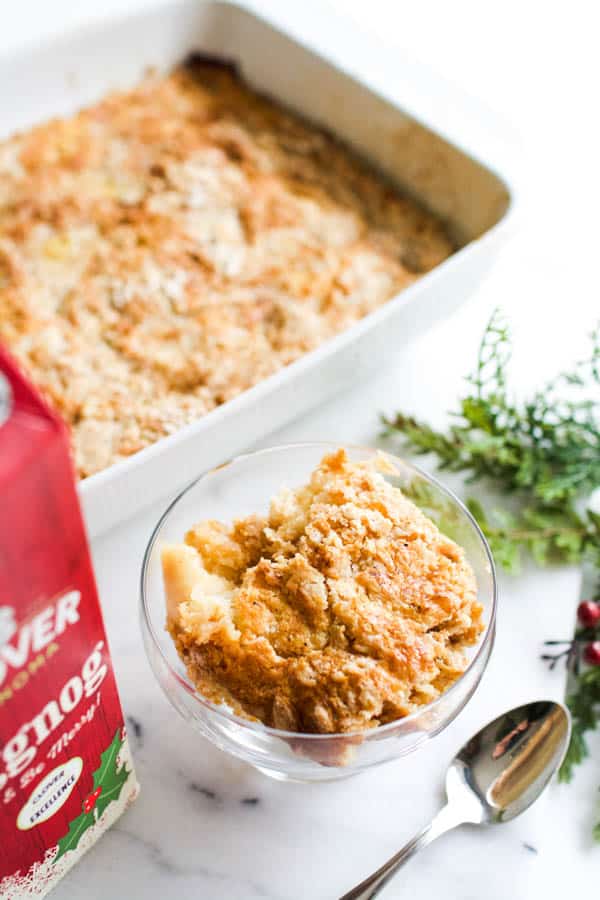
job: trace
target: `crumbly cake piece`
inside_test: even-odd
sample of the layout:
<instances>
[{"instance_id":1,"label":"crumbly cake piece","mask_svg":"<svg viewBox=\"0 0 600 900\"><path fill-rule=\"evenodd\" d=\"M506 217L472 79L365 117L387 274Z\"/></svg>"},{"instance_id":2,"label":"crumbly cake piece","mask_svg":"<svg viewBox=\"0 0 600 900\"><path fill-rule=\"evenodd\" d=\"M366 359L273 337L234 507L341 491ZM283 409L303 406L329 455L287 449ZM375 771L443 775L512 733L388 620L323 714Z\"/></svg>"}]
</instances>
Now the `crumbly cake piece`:
<instances>
[{"instance_id":1,"label":"crumbly cake piece","mask_svg":"<svg viewBox=\"0 0 600 900\"><path fill-rule=\"evenodd\" d=\"M378 307L452 253L452 245L439 222L383 182L337 141L249 89L229 68L196 60L166 76L149 77L134 90L114 95L66 120L55 120L0 143L0 341L5 342L71 426L76 465L82 478L102 469L189 423L281 368Z\"/></svg>"},{"instance_id":2,"label":"crumbly cake piece","mask_svg":"<svg viewBox=\"0 0 600 900\"><path fill-rule=\"evenodd\" d=\"M226 703L238 713L279 729L307 733L340 733L366 729L401 718L438 697L467 667L466 647L475 643L484 627L474 574L461 547L448 538L371 463L351 463L343 449L325 456L304 487L282 490L271 502L268 517L251 516L228 525L208 520L191 527L183 544L165 546L162 551L168 627L190 676L200 693L216 703Z\"/></svg>"}]
</instances>

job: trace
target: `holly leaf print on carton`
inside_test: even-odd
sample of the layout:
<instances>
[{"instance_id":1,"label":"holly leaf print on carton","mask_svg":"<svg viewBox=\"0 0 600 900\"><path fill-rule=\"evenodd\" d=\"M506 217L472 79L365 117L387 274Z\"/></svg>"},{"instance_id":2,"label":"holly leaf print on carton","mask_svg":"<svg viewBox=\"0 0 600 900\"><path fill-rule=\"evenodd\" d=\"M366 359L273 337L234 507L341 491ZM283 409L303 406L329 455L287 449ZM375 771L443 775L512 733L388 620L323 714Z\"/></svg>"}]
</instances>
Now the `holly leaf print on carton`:
<instances>
[{"instance_id":1,"label":"holly leaf print on carton","mask_svg":"<svg viewBox=\"0 0 600 900\"><path fill-rule=\"evenodd\" d=\"M67 852L76 848L82 836L90 827L94 826L108 805L119 798L123 787L129 778L130 773L124 762L117 768L117 761L124 741L120 727L107 749L102 752L100 765L93 774L93 790L85 800L83 806L83 812L69 823L69 831L58 841L58 852L54 860L55 863Z\"/></svg>"}]
</instances>

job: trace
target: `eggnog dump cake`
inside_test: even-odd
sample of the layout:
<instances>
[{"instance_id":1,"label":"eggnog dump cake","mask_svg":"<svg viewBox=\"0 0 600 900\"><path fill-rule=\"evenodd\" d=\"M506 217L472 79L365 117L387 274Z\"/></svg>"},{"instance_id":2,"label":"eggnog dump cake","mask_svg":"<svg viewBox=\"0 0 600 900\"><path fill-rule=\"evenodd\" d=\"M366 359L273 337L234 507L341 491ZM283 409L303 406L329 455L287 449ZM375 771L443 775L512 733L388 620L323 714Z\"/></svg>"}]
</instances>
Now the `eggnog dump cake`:
<instances>
[{"instance_id":1,"label":"eggnog dump cake","mask_svg":"<svg viewBox=\"0 0 600 900\"><path fill-rule=\"evenodd\" d=\"M133 90L111 96L68 119L51 121L0 143L0 336L70 425L77 467L82 477L109 466L214 409L365 316L447 257L454 249L439 221L399 194L333 138L252 90L229 67L196 60L167 75L149 77Z\"/></svg>"},{"instance_id":2,"label":"eggnog dump cake","mask_svg":"<svg viewBox=\"0 0 600 900\"><path fill-rule=\"evenodd\" d=\"M437 698L467 667L466 647L474 644L484 627L474 574L461 548L446 536L382 474L391 465L383 456L371 462L351 463L343 449L325 456L304 487L283 490L272 499L267 517L251 516L228 524L206 520L192 527L182 543L162 548L163 573L167 599L167 625L190 678L201 694L213 702L226 704L236 713L287 731L328 734L368 729L400 718Z\"/></svg>"}]
</instances>

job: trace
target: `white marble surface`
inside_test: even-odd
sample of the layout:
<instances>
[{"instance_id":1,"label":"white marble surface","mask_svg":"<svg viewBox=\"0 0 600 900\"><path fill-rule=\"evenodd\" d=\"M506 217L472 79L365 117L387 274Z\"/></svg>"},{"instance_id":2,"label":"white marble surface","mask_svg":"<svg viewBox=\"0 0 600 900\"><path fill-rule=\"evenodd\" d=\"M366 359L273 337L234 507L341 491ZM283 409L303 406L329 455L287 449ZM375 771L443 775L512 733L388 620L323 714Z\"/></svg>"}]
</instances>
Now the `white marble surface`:
<instances>
[{"instance_id":1,"label":"white marble surface","mask_svg":"<svg viewBox=\"0 0 600 900\"><path fill-rule=\"evenodd\" d=\"M532 697L562 695L562 672L549 673L539 658L542 638L567 636L572 628L578 574L528 572L518 580L502 578L497 642L490 666L475 697L451 728L412 757L339 784L311 786L276 784L221 754L194 734L166 703L144 657L138 626L138 576L144 546L159 512L157 507L94 543L93 551L110 640L142 789L139 800L55 891L60 900L99 900L103 898L242 900L332 900L398 848L433 812L441 799L442 774L447 759L473 729L505 707ZM544 7L544 40L539 40L539 8L507 2L491 17L489 4L424 2L411 7L382 1L334 0L337 14L316 2L280 3L266 3L277 15L334 47L340 56L352 51L354 65L366 67L388 54L408 51L471 91L479 119L493 127L499 112L513 141L525 138L517 151L526 172L526 215L519 235L469 307L409 348L399 348L397 363L379 377L266 439L263 444L313 438L372 444L378 439L378 411L403 407L440 423L463 389L462 377L472 364L480 331L492 306L501 302L513 319L517 334L514 369L519 391L578 354L599 307L594 266L596 235L592 172L598 149L586 118L594 92L591 68L593 29L586 27L584 4L572 3L568 22ZM509 826L483 831L464 829L441 840L407 868L388 889L384 897L419 900L442 895L450 900L513 900L583 894L600 860L588 837L599 773L592 763L583 768L574 787L553 787L537 807ZM85 19L99 18L121 8L143 5L143 0L108 0L101 5L21 0L4 17L0 44L16 46ZM363 30L341 39L335 18L343 6Z\"/></svg>"}]
</instances>

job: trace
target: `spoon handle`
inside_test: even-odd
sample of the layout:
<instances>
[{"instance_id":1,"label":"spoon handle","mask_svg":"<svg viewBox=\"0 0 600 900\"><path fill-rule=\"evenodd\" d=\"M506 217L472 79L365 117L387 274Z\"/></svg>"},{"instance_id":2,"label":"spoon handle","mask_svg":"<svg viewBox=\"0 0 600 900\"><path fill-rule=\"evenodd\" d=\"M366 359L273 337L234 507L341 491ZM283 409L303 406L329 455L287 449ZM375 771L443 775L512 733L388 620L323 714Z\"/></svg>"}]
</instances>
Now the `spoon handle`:
<instances>
[{"instance_id":1,"label":"spoon handle","mask_svg":"<svg viewBox=\"0 0 600 900\"><path fill-rule=\"evenodd\" d=\"M338 900L370 900L376 896L401 866L411 858L415 853L424 848L441 835L462 823L464 819L457 810L447 804L439 812L430 823L426 826L399 851L374 873L350 891L342 896Z\"/></svg>"}]
</instances>

